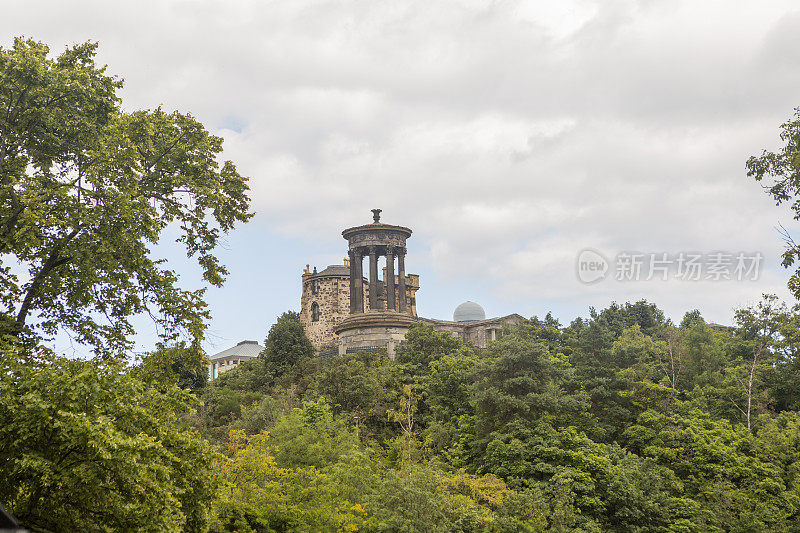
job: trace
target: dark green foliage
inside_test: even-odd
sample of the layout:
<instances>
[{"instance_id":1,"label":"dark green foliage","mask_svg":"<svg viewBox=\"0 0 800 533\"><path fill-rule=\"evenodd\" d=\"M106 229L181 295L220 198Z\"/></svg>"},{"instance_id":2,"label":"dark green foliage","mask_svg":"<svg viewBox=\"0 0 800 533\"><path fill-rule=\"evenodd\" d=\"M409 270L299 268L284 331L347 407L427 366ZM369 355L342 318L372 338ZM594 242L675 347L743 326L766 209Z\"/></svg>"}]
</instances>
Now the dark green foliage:
<instances>
[{"instance_id":1,"label":"dark green foliage","mask_svg":"<svg viewBox=\"0 0 800 533\"><path fill-rule=\"evenodd\" d=\"M230 410L228 428L270 432L271 456L278 466L308 483L311 467L337 486L334 491L318 478L315 497L359 504L366 514L347 514L338 506L339 519L368 531L794 531L800 515L800 424L789 406L794 401L796 314L771 305L771 298L739 314L736 328L710 328L696 311L688 313L677 327L653 305L645 302L612 306L563 327L551 316L530 319L510 328L486 350L479 351L452 336L422 325L412 328L395 361L380 353L360 353L320 360L304 357L285 369L278 385L257 385L262 397L239 411ZM761 360L773 363L756 367L757 402L753 403L754 428L748 431L740 409L746 392L733 377L759 348ZM243 366L208 387L242 394L250 369ZM233 525L238 509L235 504L223 511ZM785 411L770 416L769 406Z\"/></svg>"},{"instance_id":2,"label":"dark green foliage","mask_svg":"<svg viewBox=\"0 0 800 533\"><path fill-rule=\"evenodd\" d=\"M393 364L385 353L356 353L334 358L321 362L315 383L317 391L329 399L336 413L345 413L359 429L360 433L364 436L388 435L390 424L386 414L390 409L396 406L401 386L399 369Z\"/></svg>"},{"instance_id":3,"label":"dark green foliage","mask_svg":"<svg viewBox=\"0 0 800 533\"><path fill-rule=\"evenodd\" d=\"M299 314L293 311L288 311L283 313L271 327L265 342L263 357L267 363L267 367L275 377L279 377L291 369L304 358L312 356L314 352L314 348L305 333Z\"/></svg>"},{"instance_id":4,"label":"dark green foliage","mask_svg":"<svg viewBox=\"0 0 800 533\"><path fill-rule=\"evenodd\" d=\"M493 343L484 359L476 370L476 385L474 389L474 397L478 435L487 435L494 431L501 430L508 424L518 421L535 421L543 418L559 424L579 418L588 408L587 397L580 390L572 390L573 370L565 354L550 352L544 343L532 338L510 334Z\"/></svg>"},{"instance_id":5,"label":"dark green foliage","mask_svg":"<svg viewBox=\"0 0 800 533\"><path fill-rule=\"evenodd\" d=\"M410 328L406 337L406 343L397 348L396 362L406 365L406 371L413 376L423 376L429 373L431 363L445 355L449 355L458 352L467 352L472 350L456 337L446 332L438 332L431 326L423 324L417 324Z\"/></svg>"},{"instance_id":6,"label":"dark green foliage","mask_svg":"<svg viewBox=\"0 0 800 533\"><path fill-rule=\"evenodd\" d=\"M183 389L188 390L196 394L200 392L208 380L208 372L206 359L199 350L184 343L179 343L172 346L158 345L155 351L143 356L141 363L133 370L139 379L154 383L161 382L167 384L173 384Z\"/></svg>"}]
</instances>

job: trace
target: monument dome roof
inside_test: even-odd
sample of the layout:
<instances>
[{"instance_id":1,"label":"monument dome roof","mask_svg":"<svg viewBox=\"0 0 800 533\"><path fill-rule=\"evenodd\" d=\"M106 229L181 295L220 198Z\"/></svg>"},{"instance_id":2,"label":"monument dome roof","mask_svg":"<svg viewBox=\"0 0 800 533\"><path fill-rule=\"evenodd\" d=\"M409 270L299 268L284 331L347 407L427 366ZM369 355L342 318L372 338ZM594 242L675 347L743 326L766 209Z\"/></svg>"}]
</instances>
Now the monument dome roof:
<instances>
[{"instance_id":1,"label":"monument dome roof","mask_svg":"<svg viewBox=\"0 0 800 533\"><path fill-rule=\"evenodd\" d=\"M485 320L486 316L483 307L477 303L470 301L466 301L456 307L453 316L453 320L456 322L471 322Z\"/></svg>"}]
</instances>

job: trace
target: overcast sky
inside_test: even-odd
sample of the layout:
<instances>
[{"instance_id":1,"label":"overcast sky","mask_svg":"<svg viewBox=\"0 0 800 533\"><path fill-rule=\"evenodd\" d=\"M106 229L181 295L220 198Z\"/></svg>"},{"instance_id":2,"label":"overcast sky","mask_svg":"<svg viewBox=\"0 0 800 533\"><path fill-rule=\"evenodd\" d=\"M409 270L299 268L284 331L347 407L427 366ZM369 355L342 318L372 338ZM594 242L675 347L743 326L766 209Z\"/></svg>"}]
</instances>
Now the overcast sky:
<instances>
[{"instance_id":1,"label":"overcast sky","mask_svg":"<svg viewBox=\"0 0 800 533\"><path fill-rule=\"evenodd\" d=\"M779 127L800 103L800 8L796 1L580 1L576 2L474 1L136 1L1 1L0 44L8 47L19 34L45 41L56 54L69 44L99 40L99 60L126 81L122 95L126 110L157 107L191 112L225 141L225 153L251 181L254 219L229 235L220 253L232 273L226 286L207 295L214 316L206 348L213 353L246 338L262 341L279 312L299 308L300 274L306 263L320 267L341 262L347 247L340 230L371 221L370 208L383 208L383 221L413 228L406 270L422 275L417 308L422 316L449 319L456 305L467 299L482 303L489 315L553 313L565 322L615 301L649 299L675 318L697 307L708 320L730 324L734 307L753 303L763 291L786 296L788 273L778 265L783 244L776 225L798 230L786 206L777 207L744 170L748 156L779 147ZM666 253L760 252L763 256L759 280L693 281L679 280L615 281L613 258L625 252ZM576 256L587 247L598 251L611 262L608 278L587 286L576 275ZM196 272L171 245L162 247L190 287L200 283ZM140 350L154 344L151 325L141 321Z\"/></svg>"}]
</instances>

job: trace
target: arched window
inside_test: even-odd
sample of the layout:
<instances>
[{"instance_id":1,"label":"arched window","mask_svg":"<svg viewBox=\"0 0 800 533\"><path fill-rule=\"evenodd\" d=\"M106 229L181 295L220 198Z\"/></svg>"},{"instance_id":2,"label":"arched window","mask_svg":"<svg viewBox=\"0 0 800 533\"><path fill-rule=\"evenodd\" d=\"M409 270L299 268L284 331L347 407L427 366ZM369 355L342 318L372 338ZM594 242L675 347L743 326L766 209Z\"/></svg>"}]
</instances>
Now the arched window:
<instances>
[{"instance_id":1,"label":"arched window","mask_svg":"<svg viewBox=\"0 0 800 533\"><path fill-rule=\"evenodd\" d=\"M311 308L311 313L312 321L315 322L319 321L320 316L320 312L318 302L313 302Z\"/></svg>"}]
</instances>

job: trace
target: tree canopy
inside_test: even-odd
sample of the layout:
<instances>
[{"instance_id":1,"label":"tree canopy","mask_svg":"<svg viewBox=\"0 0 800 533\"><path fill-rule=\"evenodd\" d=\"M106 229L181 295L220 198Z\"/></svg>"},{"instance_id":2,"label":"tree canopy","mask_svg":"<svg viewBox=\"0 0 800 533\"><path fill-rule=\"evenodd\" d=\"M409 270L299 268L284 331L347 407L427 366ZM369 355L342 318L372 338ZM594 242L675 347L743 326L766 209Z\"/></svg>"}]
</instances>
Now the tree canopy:
<instances>
[{"instance_id":1,"label":"tree canopy","mask_svg":"<svg viewBox=\"0 0 800 533\"><path fill-rule=\"evenodd\" d=\"M96 43L78 44L53 59L44 43L18 38L11 49L0 49L0 480L0 501L34 531L204 531L209 528L210 510L221 480L219 464L223 456L188 423L199 403L193 393L205 385L205 365L200 346L209 312L202 298L204 288L188 290L178 286L178 275L153 251L164 233L175 234L188 255L196 259L208 284L221 285L226 272L213 253L221 236L250 217L247 181L230 162L219 162L223 139L212 135L192 115L160 109L126 112L117 94L123 82L95 63ZM129 365L133 315L149 314L158 326L163 343L136 368ZM49 351L44 341L61 330L92 349L97 357L86 360L67 359Z\"/></svg>"},{"instance_id":2,"label":"tree canopy","mask_svg":"<svg viewBox=\"0 0 800 533\"><path fill-rule=\"evenodd\" d=\"M153 248L168 227L176 232L188 255L196 258L207 283L220 286L227 272L213 253L221 235L249 218L246 180L230 161L218 162L223 140L210 134L192 115L161 110L125 112L117 93L123 82L95 63L96 43L78 44L52 59L46 44L18 38L11 49L0 49L0 283L3 308L0 323L3 332L17 337L51 335L62 329L100 353L120 352L130 345L131 316L147 312L156 322L165 341L187 333L196 344L202 337L208 312L202 299L203 289L189 290L178 287L178 275L153 254Z\"/></svg>"},{"instance_id":3,"label":"tree canopy","mask_svg":"<svg viewBox=\"0 0 800 533\"><path fill-rule=\"evenodd\" d=\"M763 151L761 155L750 157L746 163L747 175L760 182L766 181L763 186L767 192L771 195L778 205L789 202L794 220L800 220L800 107L798 107L790 120L781 125L780 139L785 145L776 152ZM791 267L800 257L800 248L788 232L784 235L786 239L786 249L783 255L783 267ZM796 298L800 299L800 271L795 271L789 281L788 286Z\"/></svg>"}]
</instances>

